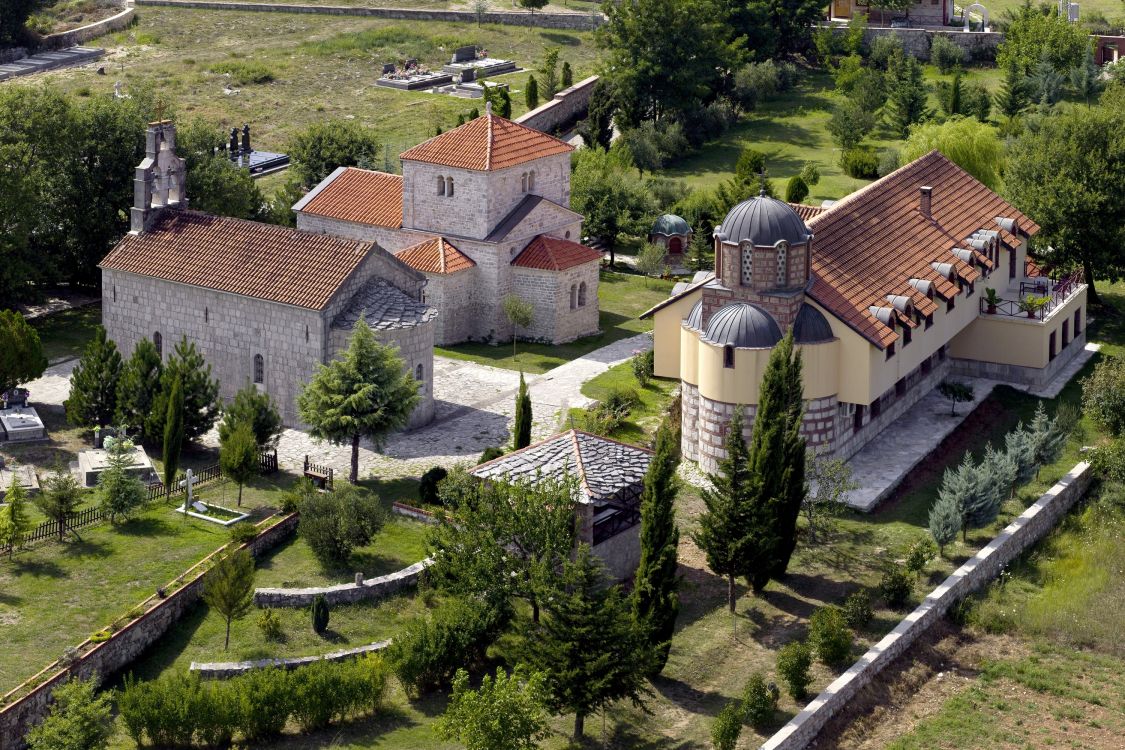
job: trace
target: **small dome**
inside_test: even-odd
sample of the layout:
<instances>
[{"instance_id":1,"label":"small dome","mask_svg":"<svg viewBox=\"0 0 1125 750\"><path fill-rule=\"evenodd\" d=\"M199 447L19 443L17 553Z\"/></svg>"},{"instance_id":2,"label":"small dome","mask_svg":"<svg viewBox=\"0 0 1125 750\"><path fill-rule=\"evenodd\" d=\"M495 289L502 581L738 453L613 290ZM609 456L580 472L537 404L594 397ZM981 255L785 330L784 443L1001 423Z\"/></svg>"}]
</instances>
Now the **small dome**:
<instances>
[{"instance_id":1,"label":"small dome","mask_svg":"<svg viewBox=\"0 0 1125 750\"><path fill-rule=\"evenodd\" d=\"M688 224L682 217L671 214L664 214L656 220L649 234L678 235L686 235L692 232Z\"/></svg>"},{"instance_id":2,"label":"small dome","mask_svg":"<svg viewBox=\"0 0 1125 750\"><path fill-rule=\"evenodd\" d=\"M795 343L813 343L831 340L834 336L830 325L821 312L805 302L799 309L793 324L793 334Z\"/></svg>"},{"instance_id":3,"label":"small dome","mask_svg":"<svg viewBox=\"0 0 1125 750\"><path fill-rule=\"evenodd\" d=\"M733 207L722 221L720 231L726 241L737 244L747 241L756 246L771 246L782 240L797 245L806 243L811 236L807 227L793 208L784 202L764 195L760 195L740 203Z\"/></svg>"},{"instance_id":4,"label":"small dome","mask_svg":"<svg viewBox=\"0 0 1125 750\"><path fill-rule=\"evenodd\" d=\"M698 330L702 330L702 316L703 304L702 299L697 301L689 313L684 322L691 328Z\"/></svg>"},{"instance_id":5,"label":"small dome","mask_svg":"<svg viewBox=\"0 0 1125 750\"><path fill-rule=\"evenodd\" d=\"M770 348L781 340L782 334L775 320L762 308L746 303L733 303L723 307L713 315L708 325L704 338L712 343L747 348Z\"/></svg>"}]
</instances>

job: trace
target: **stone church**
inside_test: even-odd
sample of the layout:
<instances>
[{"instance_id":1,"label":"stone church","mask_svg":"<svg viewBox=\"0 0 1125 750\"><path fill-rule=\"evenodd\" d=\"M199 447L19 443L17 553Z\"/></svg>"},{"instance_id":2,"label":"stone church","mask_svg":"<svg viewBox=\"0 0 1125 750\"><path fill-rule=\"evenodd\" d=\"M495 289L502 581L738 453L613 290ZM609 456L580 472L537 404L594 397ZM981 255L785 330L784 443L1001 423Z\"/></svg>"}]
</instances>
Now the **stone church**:
<instances>
[{"instance_id":1,"label":"stone church","mask_svg":"<svg viewBox=\"0 0 1125 750\"><path fill-rule=\"evenodd\" d=\"M559 344L599 332L598 277L601 253L580 244L583 217L570 210L570 153L574 148L563 141L486 111L484 115L401 153L402 176L349 167L337 169L294 206L299 230L376 243L428 280L422 300L438 309L434 338L441 346L467 341L498 342L518 338ZM502 299L512 293L534 305L533 321L527 330L513 331L501 308Z\"/></svg>"},{"instance_id":2,"label":"stone church","mask_svg":"<svg viewBox=\"0 0 1125 750\"><path fill-rule=\"evenodd\" d=\"M368 239L336 237L187 210L185 162L175 155L176 128L169 120L150 124L146 134L146 157L137 168L130 231L102 261L103 325L126 358L141 338L151 338L164 359L184 336L196 345L211 366L226 401L249 383L271 394L287 425L300 426L295 402L301 387L311 379L318 365L332 360L346 345L352 328L362 315L382 342L396 345L423 397L408 425L417 427L433 419L433 348L437 310L422 299L427 277Z\"/></svg>"}]
</instances>

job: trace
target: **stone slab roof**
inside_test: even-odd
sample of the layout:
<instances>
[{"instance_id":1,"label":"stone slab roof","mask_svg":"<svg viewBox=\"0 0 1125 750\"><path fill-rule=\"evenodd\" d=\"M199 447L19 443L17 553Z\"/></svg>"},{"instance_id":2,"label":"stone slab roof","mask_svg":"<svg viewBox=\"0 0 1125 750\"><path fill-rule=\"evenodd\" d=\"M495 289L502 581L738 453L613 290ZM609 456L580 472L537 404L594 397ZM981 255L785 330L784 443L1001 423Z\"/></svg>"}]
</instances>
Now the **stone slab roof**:
<instances>
[{"instance_id":1,"label":"stone slab roof","mask_svg":"<svg viewBox=\"0 0 1125 750\"><path fill-rule=\"evenodd\" d=\"M490 113L487 113L456 128L428 140L400 154L401 160L425 162L462 169L486 171L508 168L525 162L575 150L570 144L541 132Z\"/></svg>"},{"instance_id":2,"label":"stone slab roof","mask_svg":"<svg viewBox=\"0 0 1125 750\"><path fill-rule=\"evenodd\" d=\"M442 274L451 274L474 267L476 263L452 244L449 240L439 236L427 239L417 244L396 252L394 256L416 270L427 273Z\"/></svg>"},{"instance_id":3,"label":"stone slab roof","mask_svg":"<svg viewBox=\"0 0 1125 750\"><path fill-rule=\"evenodd\" d=\"M530 217L541 227L572 221L582 222L584 218L582 215L541 196L528 194L486 237L485 242L502 243L511 233L515 231Z\"/></svg>"},{"instance_id":4,"label":"stone slab roof","mask_svg":"<svg viewBox=\"0 0 1125 750\"><path fill-rule=\"evenodd\" d=\"M471 470L472 475L483 478L497 478L509 481L533 480L537 477L561 479L567 476L577 477L580 491L579 503L603 503L618 497L622 492L642 483L653 454L649 450L573 429L478 466Z\"/></svg>"},{"instance_id":5,"label":"stone slab roof","mask_svg":"<svg viewBox=\"0 0 1125 750\"><path fill-rule=\"evenodd\" d=\"M362 315L372 330L389 330L411 328L432 320L437 316L436 308L415 300L383 279L376 278L367 282L353 297L346 308L332 321L332 328L350 330Z\"/></svg>"},{"instance_id":6,"label":"stone slab roof","mask_svg":"<svg viewBox=\"0 0 1125 750\"><path fill-rule=\"evenodd\" d=\"M293 210L313 215L371 225L397 229L403 225L403 181L401 176L351 167L336 170L293 206Z\"/></svg>"},{"instance_id":7,"label":"stone slab roof","mask_svg":"<svg viewBox=\"0 0 1125 750\"><path fill-rule=\"evenodd\" d=\"M512 261L511 265L518 267L558 271L564 270L587 263L601 260L602 254L598 251L573 241L538 234Z\"/></svg>"},{"instance_id":8,"label":"stone slab roof","mask_svg":"<svg viewBox=\"0 0 1125 750\"><path fill-rule=\"evenodd\" d=\"M316 310L322 309L373 247L371 243L344 239L262 223L183 210L165 209L157 217L150 230L137 234L127 234L105 258L100 267Z\"/></svg>"}]
</instances>

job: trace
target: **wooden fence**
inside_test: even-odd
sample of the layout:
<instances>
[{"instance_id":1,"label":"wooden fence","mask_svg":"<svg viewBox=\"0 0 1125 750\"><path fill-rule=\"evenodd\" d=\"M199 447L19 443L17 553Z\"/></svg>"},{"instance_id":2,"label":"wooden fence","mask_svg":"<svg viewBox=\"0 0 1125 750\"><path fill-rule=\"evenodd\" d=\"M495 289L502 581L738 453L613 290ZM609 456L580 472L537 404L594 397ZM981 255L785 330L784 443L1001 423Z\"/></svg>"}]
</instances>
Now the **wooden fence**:
<instances>
[{"instance_id":1,"label":"wooden fence","mask_svg":"<svg viewBox=\"0 0 1125 750\"><path fill-rule=\"evenodd\" d=\"M331 491L334 489L334 471L330 466L316 464L310 461L310 457L306 455L304 461L304 467L303 472L305 477L311 479L319 488Z\"/></svg>"}]
</instances>

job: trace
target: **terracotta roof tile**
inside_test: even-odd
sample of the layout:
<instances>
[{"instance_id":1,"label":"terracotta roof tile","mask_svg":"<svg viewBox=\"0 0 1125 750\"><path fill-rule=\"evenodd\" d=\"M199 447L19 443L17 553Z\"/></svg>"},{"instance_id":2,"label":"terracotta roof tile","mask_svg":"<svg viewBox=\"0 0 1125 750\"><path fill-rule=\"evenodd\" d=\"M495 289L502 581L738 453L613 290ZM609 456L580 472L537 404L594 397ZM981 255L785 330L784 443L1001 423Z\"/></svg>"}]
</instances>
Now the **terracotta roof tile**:
<instances>
[{"instance_id":1,"label":"terracotta roof tile","mask_svg":"<svg viewBox=\"0 0 1125 750\"><path fill-rule=\"evenodd\" d=\"M828 209L818 206L813 206L797 203L789 203L788 205L794 209L801 220L807 222L814 217L819 215Z\"/></svg>"},{"instance_id":2,"label":"terracotta roof tile","mask_svg":"<svg viewBox=\"0 0 1125 750\"><path fill-rule=\"evenodd\" d=\"M441 236L432 238L394 253L397 258L418 271L440 274L451 274L474 267L476 263L447 240Z\"/></svg>"},{"instance_id":3,"label":"terracotta roof tile","mask_svg":"<svg viewBox=\"0 0 1125 750\"><path fill-rule=\"evenodd\" d=\"M598 251L572 241L538 234L518 255L511 264L518 267L560 271L590 262L601 260L602 254Z\"/></svg>"},{"instance_id":4,"label":"terracotta roof tile","mask_svg":"<svg viewBox=\"0 0 1125 750\"><path fill-rule=\"evenodd\" d=\"M321 184L314 195L296 209L305 213L365 224L400 229L403 220L402 197L403 189L402 176L349 167Z\"/></svg>"},{"instance_id":5,"label":"terracotta roof tile","mask_svg":"<svg viewBox=\"0 0 1125 750\"><path fill-rule=\"evenodd\" d=\"M979 229L998 229L996 217L1015 218L1021 231L1031 235L1040 229L1032 220L935 150L848 196L807 222L815 237L813 248L811 297L881 349L898 339L898 335L874 317L869 306L884 306L887 294L911 296L910 278L933 280L938 293L947 298L958 293L957 287L934 270L930 263L949 263L963 280L976 280L980 272L953 256L951 248L963 246L964 239ZM919 187L932 186L931 219L924 216L919 209ZM1016 240L1001 230L1001 237Z\"/></svg>"},{"instance_id":6,"label":"terracotta roof tile","mask_svg":"<svg viewBox=\"0 0 1125 750\"><path fill-rule=\"evenodd\" d=\"M123 271L311 309L322 309L372 248L372 243L349 240L267 224L194 212L166 209L157 218L150 230L137 235L127 234L100 264L101 268Z\"/></svg>"},{"instance_id":7,"label":"terracotta roof tile","mask_svg":"<svg viewBox=\"0 0 1125 750\"><path fill-rule=\"evenodd\" d=\"M400 154L400 159L432 163L457 168L484 171L502 169L540 158L572 151L574 147L561 140L504 118L488 113L454 129L430 139Z\"/></svg>"}]
</instances>

